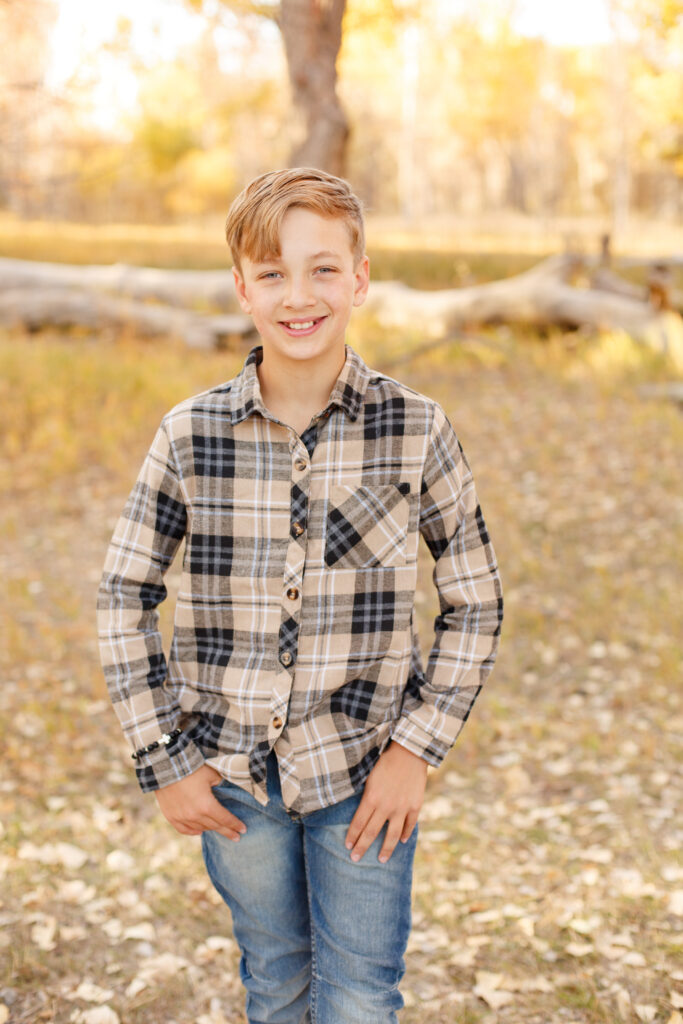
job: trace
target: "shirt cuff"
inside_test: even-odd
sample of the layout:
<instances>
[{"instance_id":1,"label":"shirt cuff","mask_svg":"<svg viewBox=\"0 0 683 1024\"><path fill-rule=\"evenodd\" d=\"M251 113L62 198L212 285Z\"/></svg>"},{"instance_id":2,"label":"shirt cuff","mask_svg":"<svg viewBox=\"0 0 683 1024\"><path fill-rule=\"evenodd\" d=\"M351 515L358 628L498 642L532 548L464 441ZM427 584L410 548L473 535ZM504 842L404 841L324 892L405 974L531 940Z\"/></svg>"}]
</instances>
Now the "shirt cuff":
<instances>
[{"instance_id":1,"label":"shirt cuff","mask_svg":"<svg viewBox=\"0 0 683 1024\"><path fill-rule=\"evenodd\" d=\"M434 767L438 767L449 752L451 745L435 737L419 720L420 708L400 718L392 734L392 740L414 754L420 757Z\"/></svg>"},{"instance_id":2,"label":"shirt cuff","mask_svg":"<svg viewBox=\"0 0 683 1024\"><path fill-rule=\"evenodd\" d=\"M184 731L173 744L168 747L162 745L153 751L139 755L135 762L138 781L143 792L151 792L172 784L193 773L205 763L205 757L199 748Z\"/></svg>"}]
</instances>

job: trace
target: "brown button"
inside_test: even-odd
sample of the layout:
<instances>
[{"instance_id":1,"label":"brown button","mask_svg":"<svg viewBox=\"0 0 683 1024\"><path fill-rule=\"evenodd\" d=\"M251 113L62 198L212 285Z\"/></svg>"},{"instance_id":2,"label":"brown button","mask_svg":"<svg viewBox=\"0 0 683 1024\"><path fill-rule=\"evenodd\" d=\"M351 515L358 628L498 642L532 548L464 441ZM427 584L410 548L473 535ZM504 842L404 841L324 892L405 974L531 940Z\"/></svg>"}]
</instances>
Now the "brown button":
<instances>
[{"instance_id":1,"label":"brown button","mask_svg":"<svg viewBox=\"0 0 683 1024\"><path fill-rule=\"evenodd\" d=\"M290 587L286 592L287 598L293 601L298 599L299 594L299 590L294 587Z\"/></svg>"},{"instance_id":2,"label":"brown button","mask_svg":"<svg viewBox=\"0 0 683 1024\"><path fill-rule=\"evenodd\" d=\"M272 723L273 728L278 730L282 728L283 722L280 717L276 717L272 719Z\"/></svg>"},{"instance_id":3,"label":"brown button","mask_svg":"<svg viewBox=\"0 0 683 1024\"><path fill-rule=\"evenodd\" d=\"M297 471L304 471L307 467L306 461L302 459L298 459L295 463L295 467Z\"/></svg>"},{"instance_id":4,"label":"brown button","mask_svg":"<svg viewBox=\"0 0 683 1024\"><path fill-rule=\"evenodd\" d=\"M288 666L292 663L292 656L290 652L286 651L280 655L280 660L283 665Z\"/></svg>"},{"instance_id":5,"label":"brown button","mask_svg":"<svg viewBox=\"0 0 683 1024\"><path fill-rule=\"evenodd\" d=\"M297 537L301 536L304 532L304 526L299 522L295 522L292 526L292 533Z\"/></svg>"}]
</instances>

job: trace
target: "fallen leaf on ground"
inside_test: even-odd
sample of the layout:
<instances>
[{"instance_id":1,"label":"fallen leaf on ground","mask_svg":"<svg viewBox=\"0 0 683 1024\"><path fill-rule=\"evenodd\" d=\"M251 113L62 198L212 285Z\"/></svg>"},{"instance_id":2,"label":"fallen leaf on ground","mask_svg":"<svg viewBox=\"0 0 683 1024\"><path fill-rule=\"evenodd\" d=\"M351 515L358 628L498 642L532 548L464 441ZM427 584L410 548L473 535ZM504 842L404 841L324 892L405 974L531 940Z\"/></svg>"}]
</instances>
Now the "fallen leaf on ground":
<instances>
[{"instance_id":1,"label":"fallen leaf on ground","mask_svg":"<svg viewBox=\"0 0 683 1024\"><path fill-rule=\"evenodd\" d=\"M105 1003L115 995L114 991L110 989L105 989L86 979L72 992L66 996L70 999L81 999L88 1002L101 1003Z\"/></svg>"},{"instance_id":2,"label":"fallen leaf on ground","mask_svg":"<svg viewBox=\"0 0 683 1024\"><path fill-rule=\"evenodd\" d=\"M598 847L593 846L585 849L574 852L570 855L572 859L578 859L590 861L596 863L606 864L611 862L614 856L612 851L606 848Z\"/></svg>"},{"instance_id":3,"label":"fallen leaf on ground","mask_svg":"<svg viewBox=\"0 0 683 1024\"><path fill-rule=\"evenodd\" d=\"M67 868L76 870L83 866L88 859L88 854L81 849L72 844L61 842L54 844L45 844L41 846L37 846L31 842L25 842L20 845L18 855L20 859L37 861L48 865L59 864Z\"/></svg>"},{"instance_id":4,"label":"fallen leaf on ground","mask_svg":"<svg viewBox=\"0 0 683 1024\"><path fill-rule=\"evenodd\" d=\"M676 890L671 893L667 908L668 913L683 917L683 890Z\"/></svg>"},{"instance_id":5,"label":"fallen leaf on ground","mask_svg":"<svg viewBox=\"0 0 683 1024\"><path fill-rule=\"evenodd\" d=\"M569 955L576 957L583 957L593 952L595 947L590 943L571 942L564 948Z\"/></svg>"},{"instance_id":6,"label":"fallen leaf on ground","mask_svg":"<svg viewBox=\"0 0 683 1024\"><path fill-rule=\"evenodd\" d=\"M512 992L550 992L554 991L554 986L544 975L537 975L533 977L525 978L514 978L505 974L501 983L501 988L506 989Z\"/></svg>"},{"instance_id":7,"label":"fallen leaf on ground","mask_svg":"<svg viewBox=\"0 0 683 1024\"><path fill-rule=\"evenodd\" d=\"M535 928L535 919L528 916L517 918L516 924L526 937L533 937Z\"/></svg>"},{"instance_id":8,"label":"fallen leaf on ground","mask_svg":"<svg viewBox=\"0 0 683 1024\"><path fill-rule=\"evenodd\" d=\"M122 850L114 850L107 855L105 863L108 869L113 872L118 872L125 873L131 871L135 865L135 860L131 855Z\"/></svg>"},{"instance_id":9,"label":"fallen leaf on ground","mask_svg":"<svg viewBox=\"0 0 683 1024\"><path fill-rule=\"evenodd\" d=\"M236 948L235 941L227 936L210 936L210 937L196 949L194 957L197 962L201 964L206 964L216 958L219 954Z\"/></svg>"},{"instance_id":10,"label":"fallen leaf on ground","mask_svg":"<svg viewBox=\"0 0 683 1024\"><path fill-rule=\"evenodd\" d=\"M56 896L59 900L71 903L84 903L93 900L96 895L96 891L94 886L89 886L81 879L73 879L62 882L57 891Z\"/></svg>"},{"instance_id":11,"label":"fallen leaf on ground","mask_svg":"<svg viewBox=\"0 0 683 1024\"><path fill-rule=\"evenodd\" d=\"M211 998L209 1013L200 1015L196 1020L194 1024L232 1024L224 1015L218 998Z\"/></svg>"},{"instance_id":12,"label":"fallen leaf on ground","mask_svg":"<svg viewBox=\"0 0 683 1024\"><path fill-rule=\"evenodd\" d=\"M499 987L503 979L504 975L484 971L480 971L475 973L476 983L472 991L493 1009L497 1009L514 1001L514 996L511 992L503 990Z\"/></svg>"},{"instance_id":13,"label":"fallen leaf on ground","mask_svg":"<svg viewBox=\"0 0 683 1024\"><path fill-rule=\"evenodd\" d=\"M126 997L132 998L145 988L166 977L174 976L181 970L189 966L188 961L171 953L164 953L149 958L144 962L137 974L126 989Z\"/></svg>"},{"instance_id":14,"label":"fallen leaf on ground","mask_svg":"<svg viewBox=\"0 0 683 1024\"><path fill-rule=\"evenodd\" d=\"M587 918L572 918L568 923L567 927L581 934L587 935L591 934L598 929L602 922L602 918L597 913Z\"/></svg>"},{"instance_id":15,"label":"fallen leaf on ground","mask_svg":"<svg viewBox=\"0 0 683 1024\"><path fill-rule=\"evenodd\" d=\"M121 938L123 931L123 923L117 918L112 918L102 924L102 929L108 937L114 940Z\"/></svg>"},{"instance_id":16,"label":"fallen leaf on ground","mask_svg":"<svg viewBox=\"0 0 683 1024\"><path fill-rule=\"evenodd\" d=\"M656 896L659 892L653 883L644 881L642 874L638 869L628 868L617 868L610 872L610 879L613 883L616 890L620 895L635 899L639 899L645 896Z\"/></svg>"},{"instance_id":17,"label":"fallen leaf on ground","mask_svg":"<svg viewBox=\"0 0 683 1024\"><path fill-rule=\"evenodd\" d=\"M620 987L617 993L616 998L617 1010L622 1020L629 1021L632 1016L632 1004L629 992L625 989Z\"/></svg>"},{"instance_id":18,"label":"fallen leaf on ground","mask_svg":"<svg viewBox=\"0 0 683 1024\"><path fill-rule=\"evenodd\" d=\"M156 937L156 932L154 926L151 922L144 922L127 928L123 932L123 939L129 939L145 941L153 941Z\"/></svg>"},{"instance_id":19,"label":"fallen leaf on ground","mask_svg":"<svg viewBox=\"0 0 683 1024\"><path fill-rule=\"evenodd\" d=\"M31 929L31 939L41 950L50 951L56 947L55 938L57 930L57 920L53 917L48 916L33 925Z\"/></svg>"},{"instance_id":20,"label":"fallen leaf on ground","mask_svg":"<svg viewBox=\"0 0 683 1024\"><path fill-rule=\"evenodd\" d=\"M109 1006L101 1006L82 1011L77 1011L71 1018L73 1024L120 1024L120 1019L117 1013Z\"/></svg>"},{"instance_id":21,"label":"fallen leaf on ground","mask_svg":"<svg viewBox=\"0 0 683 1024\"><path fill-rule=\"evenodd\" d=\"M456 966L466 968L473 965L477 956L477 949L473 948L458 950L450 956L450 963Z\"/></svg>"},{"instance_id":22,"label":"fallen leaf on ground","mask_svg":"<svg viewBox=\"0 0 683 1024\"><path fill-rule=\"evenodd\" d=\"M647 961L643 954L636 951L627 951L621 958L621 963L627 966L638 967L647 967Z\"/></svg>"},{"instance_id":23,"label":"fallen leaf on ground","mask_svg":"<svg viewBox=\"0 0 683 1024\"><path fill-rule=\"evenodd\" d=\"M643 1024L650 1024L655 1020L656 1012L656 1007L648 1004L636 1004L635 1009L636 1015Z\"/></svg>"}]
</instances>

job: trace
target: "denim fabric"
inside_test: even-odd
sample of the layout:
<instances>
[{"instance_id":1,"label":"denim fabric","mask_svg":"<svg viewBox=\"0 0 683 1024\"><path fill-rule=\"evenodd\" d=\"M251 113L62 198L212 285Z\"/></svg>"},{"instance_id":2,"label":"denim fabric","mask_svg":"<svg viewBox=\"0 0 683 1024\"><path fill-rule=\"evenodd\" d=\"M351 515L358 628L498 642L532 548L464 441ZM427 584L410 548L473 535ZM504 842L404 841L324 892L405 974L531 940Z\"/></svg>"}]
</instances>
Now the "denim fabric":
<instances>
[{"instance_id":1,"label":"denim fabric","mask_svg":"<svg viewBox=\"0 0 683 1024\"><path fill-rule=\"evenodd\" d=\"M235 937L242 951L241 976L247 992L248 1024L391 1024L404 1003L397 988L405 970L403 957L409 936L412 869L417 829L406 844L399 843L387 864L380 864L377 858L384 838L384 830L359 863L352 862L343 841L362 794L304 816L286 811L282 802L276 759L270 754L267 765L268 803L265 807L240 788L224 780L213 791L219 801L247 825L247 832L237 844L212 831L202 836L203 855L212 882L231 910Z\"/></svg>"}]
</instances>

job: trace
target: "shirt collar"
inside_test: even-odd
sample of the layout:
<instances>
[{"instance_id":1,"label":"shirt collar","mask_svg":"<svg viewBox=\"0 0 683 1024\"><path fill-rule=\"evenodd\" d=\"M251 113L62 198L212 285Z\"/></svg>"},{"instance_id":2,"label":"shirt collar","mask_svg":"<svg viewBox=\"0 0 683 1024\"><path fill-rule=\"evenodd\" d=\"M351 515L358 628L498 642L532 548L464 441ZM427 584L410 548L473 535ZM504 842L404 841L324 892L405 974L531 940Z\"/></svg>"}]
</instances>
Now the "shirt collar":
<instances>
[{"instance_id":1,"label":"shirt collar","mask_svg":"<svg viewBox=\"0 0 683 1024\"><path fill-rule=\"evenodd\" d=\"M340 407L353 421L357 418L373 373L356 352L347 345L345 362L334 385L325 411L335 406ZM256 346L249 354L242 369L233 382L231 389L231 419L233 424L240 422L256 411L267 416L261 395L257 369L263 358L263 346Z\"/></svg>"}]
</instances>

